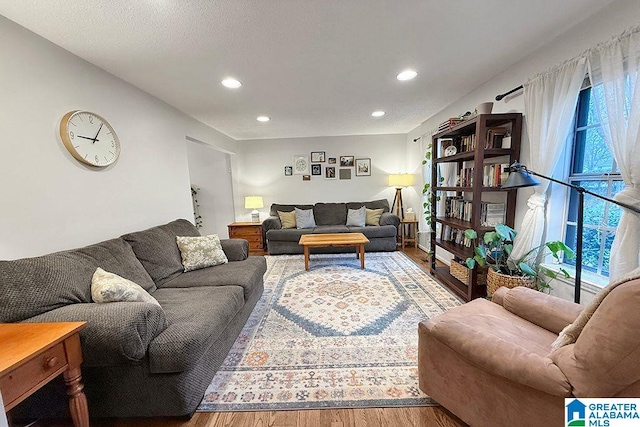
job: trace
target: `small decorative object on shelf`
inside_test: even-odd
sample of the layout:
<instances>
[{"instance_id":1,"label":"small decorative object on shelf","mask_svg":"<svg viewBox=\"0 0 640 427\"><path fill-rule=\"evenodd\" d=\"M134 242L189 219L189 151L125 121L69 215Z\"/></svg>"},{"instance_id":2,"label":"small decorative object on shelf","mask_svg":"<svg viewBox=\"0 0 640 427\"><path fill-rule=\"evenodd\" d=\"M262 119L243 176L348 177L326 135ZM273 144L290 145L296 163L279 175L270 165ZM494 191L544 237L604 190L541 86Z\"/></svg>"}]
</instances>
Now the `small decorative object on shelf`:
<instances>
[{"instance_id":1,"label":"small decorative object on shelf","mask_svg":"<svg viewBox=\"0 0 640 427\"><path fill-rule=\"evenodd\" d=\"M465 236L465 229L475 229L480 237L493 229L496 224L501 223L514 227L517 191L500 188L506 177L505 166L519 159L522 128L522 114L516 113L474 115L470 112L460 117L459 122L432 136L430 147L431 151L424 162L431 160L432 172L430 184L425 185L424 193L430 195L430 201L425 204L425 212L430 213L428 223L431 227L431 249L437 252L445 251L453 255L453 260L459 264L473 256L472 240ZM486 285L477 268L468 271L466 275L459 275L469 280L461 280L452 273L449 267L436 265L436 257L432 257L430 272L465 301L486 296ZM440 198L446 198L446 211L437 212ZM445 152L448 146L456 147L456 152L452 154ZM510 145L505 146L504 140L505 135L511 135ZM440 170L440 165L447 165L448 174Z\"/></svg>"}]
</instances>

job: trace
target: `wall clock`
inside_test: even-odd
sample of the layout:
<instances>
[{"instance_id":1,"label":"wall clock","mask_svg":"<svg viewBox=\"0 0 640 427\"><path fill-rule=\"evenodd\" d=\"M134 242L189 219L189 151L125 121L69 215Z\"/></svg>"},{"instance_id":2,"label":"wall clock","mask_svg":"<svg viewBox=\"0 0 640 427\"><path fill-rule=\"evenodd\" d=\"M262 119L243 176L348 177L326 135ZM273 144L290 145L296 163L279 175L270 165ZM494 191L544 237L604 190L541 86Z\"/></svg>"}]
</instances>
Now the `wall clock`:
<instances>
[{"instance_id":1,"label":"wall clock","mask_svg":"<svg viewBox=\"0 0 640 427\"><path fill-rule=\"evenodd\" d=\"M309 175L309 162L307 157L305 156L294 156L293 167L294 171L294 175L295 174Z\"/></svg>"},{"instance_id":2,"label":"wall clock","mask_svg":"<svg viewBox=\"0 0 640 427\"><path fill-rule=\"evenodd\" d=\"M74 158L85 164L96 167L105 167L114 163L120 155L120 143L115 131L111 125L102 117L92 112L80 110L76 110L66 113L60 123L60 135L64 145Z\"/></svg>"},{"instance_id":3,"label":"wall clock","mask_svg":"<svg viewBox=\"0 0 640 427\"><path fill-rule=\"evenodd\" d=\"M449 145L451 146L446 147L444 152L445 156L449 156L454 155L457 153L457 148L453 145Z\"/></svg>"}]
</instances>

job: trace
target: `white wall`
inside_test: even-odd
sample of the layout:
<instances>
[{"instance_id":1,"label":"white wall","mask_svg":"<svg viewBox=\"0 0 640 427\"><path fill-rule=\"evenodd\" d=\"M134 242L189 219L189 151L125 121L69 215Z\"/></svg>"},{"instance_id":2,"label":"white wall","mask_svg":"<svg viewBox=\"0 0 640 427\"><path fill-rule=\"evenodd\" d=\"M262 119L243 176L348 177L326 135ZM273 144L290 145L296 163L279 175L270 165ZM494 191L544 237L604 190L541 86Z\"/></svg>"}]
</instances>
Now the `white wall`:
<instances>
[{"instance_id":1,"label":"white wall","mask_svg":"<svg viewBox=\"0 0 640 427\"><path fill-rule=\"evenodd\" d=\"M581 53L586 50L620 33L629 27L640 23L640 3L636 0L619 0L601 11L570 29L517 64L479 87L464 97L455 101L411 131L410 135L414 138L429 131L448 118L458 116L467 111L472 111L480 103L494 100L493 113L516 112L524 112L524 102L521 90L499 102L494 101L496 95L510 90L522 84L529 78ZM527 210L526 199L533 193L533 189L521 189L518 193L518 202L516 212L516 230ZM529 160L529 144L525 119L520 160L526 165ZM423 155L422 148L412 142L412 137L406 137L407 155L417 159Z\"/></svg>"},{"instance_id":2,"label":"white wall","mask_svg":"<svg viewBox=\"0 0 640 427\"><path fill-rule=\"evenodd\" d=\"M263 197L265 207L261 211L261 220L268 216L271 203L303 203L365 201L386 198L392 203L395 190L388 186L388 175L392 173L407 173L405 135L395 135L349 136L257 140L240 141L240 159L239 172L242 195L259 195ZM310 156L311 151L325 151L327 160L332 156L338 158L342 155L352 155L356 158L371 158L372 166L371 176L357 177L352 167L352 180L324 180L324 166L338 166L322 163L323 176L312 176L310 181L302 181L302 175L284 176L284 166L291 166L294 154ZM250 212L243 208L235 212L238 220L250 220ZM403 189L403 199L412 197L413 188Z\"/></svg>"},{"instance_id":3,"label":"white wall","mask_svg":"<svg viewBox=\"0 0 640 427\"><path fill-rule=\"evenodd\" d=\"M200 188L197 197L199 208L199 213L202 218L202 227L199 231L204 235L217 234L222 238L228 237L227 225L233 222L235 217L231 171L230 166L230 155L205 144L187 141L187 152L191 185Z\"/></svg>"},{"instance_id":4,"label":"white wall","mask_svg":"<svg viewBox=\"0 0 640 427\"><path fill-rule=\"evenodd\" d=\"M192 218L192 213L185 141L185 136L190 135L202 141L231 150L236 149L235 141L185 115L155 98L0 16L0 111L0 128L2 132L0 143L0 259L12 259L81 246L179 218ZM121 141L121 156L115 164L103 170L92 170L79 164L66 150L57 136L57 128L60 118L67 112L76 109L90 110L104 116L114 127Z\"/></svg>"}]
</instances>

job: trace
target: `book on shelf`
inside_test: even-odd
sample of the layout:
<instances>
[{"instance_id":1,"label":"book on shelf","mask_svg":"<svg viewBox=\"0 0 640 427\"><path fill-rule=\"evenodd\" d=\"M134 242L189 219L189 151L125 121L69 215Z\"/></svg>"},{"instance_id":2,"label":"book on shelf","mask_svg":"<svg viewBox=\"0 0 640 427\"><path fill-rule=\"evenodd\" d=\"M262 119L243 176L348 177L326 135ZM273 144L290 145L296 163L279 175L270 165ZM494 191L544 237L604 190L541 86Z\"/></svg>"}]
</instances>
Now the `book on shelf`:
<instances>
[{"instance_id":1,"label":"book on shelf","mask_svg":"<svg viewBox=\"0 0 640 427\"><path fill-rule=\"evenodd\" d=\"M490 164L484 165L483 170L483 187L499 187L507 180L509 173L508 171L509 165L508 163L503 163L499 164Z\"/></svg>"},{"instance_id":2,"label":"book on shelf","mask_svg":"<svg viewBox=\"0 0 640 427\"><path fill-rule=\"evenodd\" d=\"M487 129L487 137L485 141L485 149L500 148L508 148L503 146L503 141L504 137L508 134L508 129L505 127L492 127Z\"/></svg>"},{"instance_id":3,"label":"book on shelf","mask_svg":"<svg viewBox=\"0 0 640 427\"><path fill-rule=\"evenodd\" d=\"M441 123L438 127L438 132L440 132L451 129L453 127L459 123L461 123L463 120L459 118L451 118Z\"/></svg>"},{"instance_id":4,"label":"book on shelf","mask_svg":"<svg viewBox=\"0 0 640 427\"><path fill-rule=\"evenodd\" d=\"M481 201L481 225L485 227L494 227L498 224L505 223L505 218L506 208L505 203L492 203Z\"/></svg>"},{"instance_id":5,"label":"book on shelf","mask_svg":"<svg viewBox=\"0 0 640 427\"><path fill-rule=\"evenodd\" d=\"M443 225L442 230L441 241L448 241L466 247L471 247L472 241L465 237L465 230L455 228L447 225Z\"/></svg>"},{"instance_id":6,"label":"book on shelf","mask_svg":"<svg viewBox=\"0 0 640 427\"><path fill-rule=\"evenodd\" d=\"M463 196L447 196L445 200L445 217L459 219L465 221L471 221L472 215L472 201L468 200L464 200Z\"/></svg>"},{"instance_id":7,"label":"book on shelf","mask_svg":"<svg viewBox=\"0 0 640 427\"><path fill-rule=\"evenodd\" d=\"M459 186L464 187L471 187L473 184L473 177L474 169L475 168L472 167L468 168L464 168L460 169L459 174Z\"/></svg>"}]
</instances>

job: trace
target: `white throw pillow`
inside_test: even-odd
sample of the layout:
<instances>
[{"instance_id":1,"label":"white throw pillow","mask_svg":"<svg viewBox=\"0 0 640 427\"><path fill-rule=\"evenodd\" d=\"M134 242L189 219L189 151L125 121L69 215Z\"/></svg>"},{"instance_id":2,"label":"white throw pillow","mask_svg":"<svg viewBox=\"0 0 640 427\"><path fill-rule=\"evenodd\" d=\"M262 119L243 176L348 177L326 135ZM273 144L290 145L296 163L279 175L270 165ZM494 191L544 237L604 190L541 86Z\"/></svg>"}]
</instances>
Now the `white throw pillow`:
<instances>
[{"instance_id":1,"label":"white throw pillow","mask_svg":"<svg viewBox=\"0 0 640 427\"><path fill-rule=\"evenodd\" d=\"M298 229L313 228L317 226L314 219L313 211L312 209L304 210L296 208L295 209L296 226Z\"/></svg>"},{"instance_id":2,"label":"white throw pillow","mask_svg":"<svg viewBox=\"0 0 640 427\"><path fill-rule=\"evenodd\" d=\"M98 267L92 276L91 287L91 295L94 302L98 303L121 302L145 302L160 305L157 300L153 297L139 285L129 280L115 274L106 271Z\"/></svg>"},{"instance_id":3,"label":"white throw pillow","mask_svg":"<svg viewBox=\"0 0 640 427\"><path fill-rule=\"evenodd\" d=\"M212 235L194 237L184 236L176 236L177 244L181 253L183 267L185 272L199 269L211 266L223 264L229 262L223 250L218 235L214 234Z\"/></svg>"},{"instance_id":4,"label":"white throw pillow","mask_svg":"<svg viewBox=\"0 0 640 427\"><path fill-rule=\"evenodd\" d=\"M366 209L364 205L360 208L355 210L351 209L348 209L347 219L346 226L361 227L365 227L366 217Z\"/></svg>"}]
</instances>

